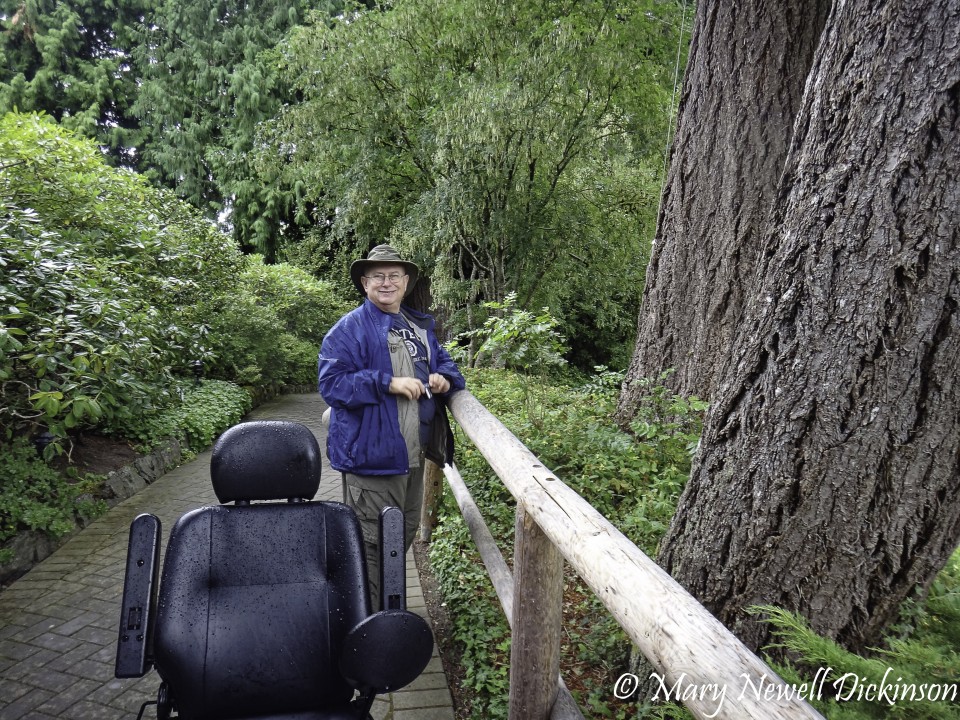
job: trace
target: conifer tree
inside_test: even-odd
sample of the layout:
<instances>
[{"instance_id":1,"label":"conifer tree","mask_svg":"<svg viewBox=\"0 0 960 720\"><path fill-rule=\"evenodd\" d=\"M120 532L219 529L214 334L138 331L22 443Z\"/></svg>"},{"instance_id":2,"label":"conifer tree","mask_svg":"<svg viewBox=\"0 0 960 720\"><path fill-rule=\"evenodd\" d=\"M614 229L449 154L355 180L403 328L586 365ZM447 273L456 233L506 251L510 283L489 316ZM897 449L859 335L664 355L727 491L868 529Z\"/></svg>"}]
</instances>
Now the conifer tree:
<instances>
[{"instance_id":1,"label":"conifer tree","mask_svg":"<svg viewBox=\"0 0 960 720\"><path fill-rule=\"evenodd\" d=\"M64 125L97 140L117 164L137 166L139 160L136 147L139 142L138 123L129 111L136 93L136 74L131 64L130 52L134 42L132 29L148 12L153 0L0 0L0 114L16 108L22 111L42 111Z\"/></svg>"},{"instance_id":2,"label":"conifer tree","mask_svg":"<svg viewBox=\"0 0 960 720\"><path fill-rule=\"evenodd\" d=\"M151 132L142 150L155 180L174 188L180 196L229 224L241 245L273 257L281 237L297 234L297 226L307 222L306 215L294 216L296 193L273 176L258 176L250 164L257 124L274 116L282 105L292 100L286 79L280 76L274 54L268 52L317 4L302 0L206 0L160 0L150 21L144 28L135 57L144 82L134 110ZM334 3L316 11L321 16L337 11Z\"/></svg>"}]
</instances>

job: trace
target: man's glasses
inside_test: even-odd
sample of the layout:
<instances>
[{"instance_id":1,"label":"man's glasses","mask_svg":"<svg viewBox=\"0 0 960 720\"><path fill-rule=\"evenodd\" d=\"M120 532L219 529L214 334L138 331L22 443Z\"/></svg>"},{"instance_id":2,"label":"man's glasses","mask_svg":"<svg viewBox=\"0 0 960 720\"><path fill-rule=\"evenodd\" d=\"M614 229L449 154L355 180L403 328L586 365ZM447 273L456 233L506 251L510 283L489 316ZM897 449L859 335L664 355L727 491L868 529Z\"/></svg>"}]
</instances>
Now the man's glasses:
<instances>
[{"instance_id":1,"label":"man's glasses","mask_svg":"<svg viewBox=\"0 0 960 720\"><path fill-rule=\"evenodd\" d=\"M388 281L393 284L398 284L406 274L402 273L391 273L389 274L377 273L375 274L363 276L375 285L381 285Z\"/></svg>"}]
</instances>

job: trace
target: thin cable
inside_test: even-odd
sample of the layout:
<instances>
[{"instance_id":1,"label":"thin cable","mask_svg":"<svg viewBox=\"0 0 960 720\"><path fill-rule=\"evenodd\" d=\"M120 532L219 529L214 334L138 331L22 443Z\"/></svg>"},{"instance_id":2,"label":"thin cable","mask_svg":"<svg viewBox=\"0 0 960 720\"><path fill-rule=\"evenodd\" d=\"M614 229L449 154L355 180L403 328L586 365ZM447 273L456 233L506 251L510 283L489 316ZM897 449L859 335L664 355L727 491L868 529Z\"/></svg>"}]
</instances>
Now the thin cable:
<instances>
[{"instance_id":1,"label":"thin cable","mask_svg":"<svg viewBox=\"0 0 960 720\"><path fill-rule=\"evenodd\" d=\"M661 190L658 202L657 218L659 219L660 213L662 206L663 192L666 182L668 161L670 146L672 140L671 135L674 122L674 111L676 107L676 96L678 91L679 77L679 70L682 53L683 35L687 11L687 0L684 0L678 42L678 47L675 65L675 71L673 91L671 98L670 108L666 134L665 147L663 155L663 160L661 186Z\"/></svg>"}]
</instances>

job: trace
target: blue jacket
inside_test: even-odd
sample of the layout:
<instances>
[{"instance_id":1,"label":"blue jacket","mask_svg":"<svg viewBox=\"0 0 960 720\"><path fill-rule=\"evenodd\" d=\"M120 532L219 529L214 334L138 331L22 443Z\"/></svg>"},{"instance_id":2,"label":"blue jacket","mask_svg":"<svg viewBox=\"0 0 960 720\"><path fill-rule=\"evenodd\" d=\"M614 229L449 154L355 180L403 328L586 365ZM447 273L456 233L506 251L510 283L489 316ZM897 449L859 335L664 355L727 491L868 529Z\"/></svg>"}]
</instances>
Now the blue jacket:
<instances>
[{"instance_id":1,"label":"blue jacket","mask_svg":"<svg viewBox=\"0 0 960 720\"><path fill-rule=\"evenodd\" d=\"M339 471L362 475L392 475L408 473L409 467L406 446L399 427L397 397L387 392L393 375L387 340L392 318L368 299L363 305L345 315L332 327L323 340L318 361L318 390L331 409L327 441L327 453L332 467ZM427 330L431 373L440 373L451 382L450 392L465 388L465 380L447 351L440 346L434 331L434 319L430 316L405 307L403 311L409 319Z\"/></svg>"}]
</instances>

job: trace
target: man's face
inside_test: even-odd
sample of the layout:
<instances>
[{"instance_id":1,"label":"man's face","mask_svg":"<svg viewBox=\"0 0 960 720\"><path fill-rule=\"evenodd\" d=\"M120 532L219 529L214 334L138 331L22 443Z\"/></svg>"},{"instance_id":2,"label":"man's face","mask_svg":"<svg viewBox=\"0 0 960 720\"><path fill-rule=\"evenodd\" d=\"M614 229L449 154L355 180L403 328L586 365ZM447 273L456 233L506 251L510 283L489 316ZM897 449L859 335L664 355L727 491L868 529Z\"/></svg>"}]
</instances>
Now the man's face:
<instances>
[{"instance_id":1,"label":"man's face","mask_svg":"<svg viewBox=\"0 0 960 720\"><path fill-rule=\"evenodd\" d=\"M409 277L406 273L404 266L397 264L378 264L370 266L361 278L367 297L380 309L385 312L398 313L407 288Z\"/></svg>"}]
</instances>

